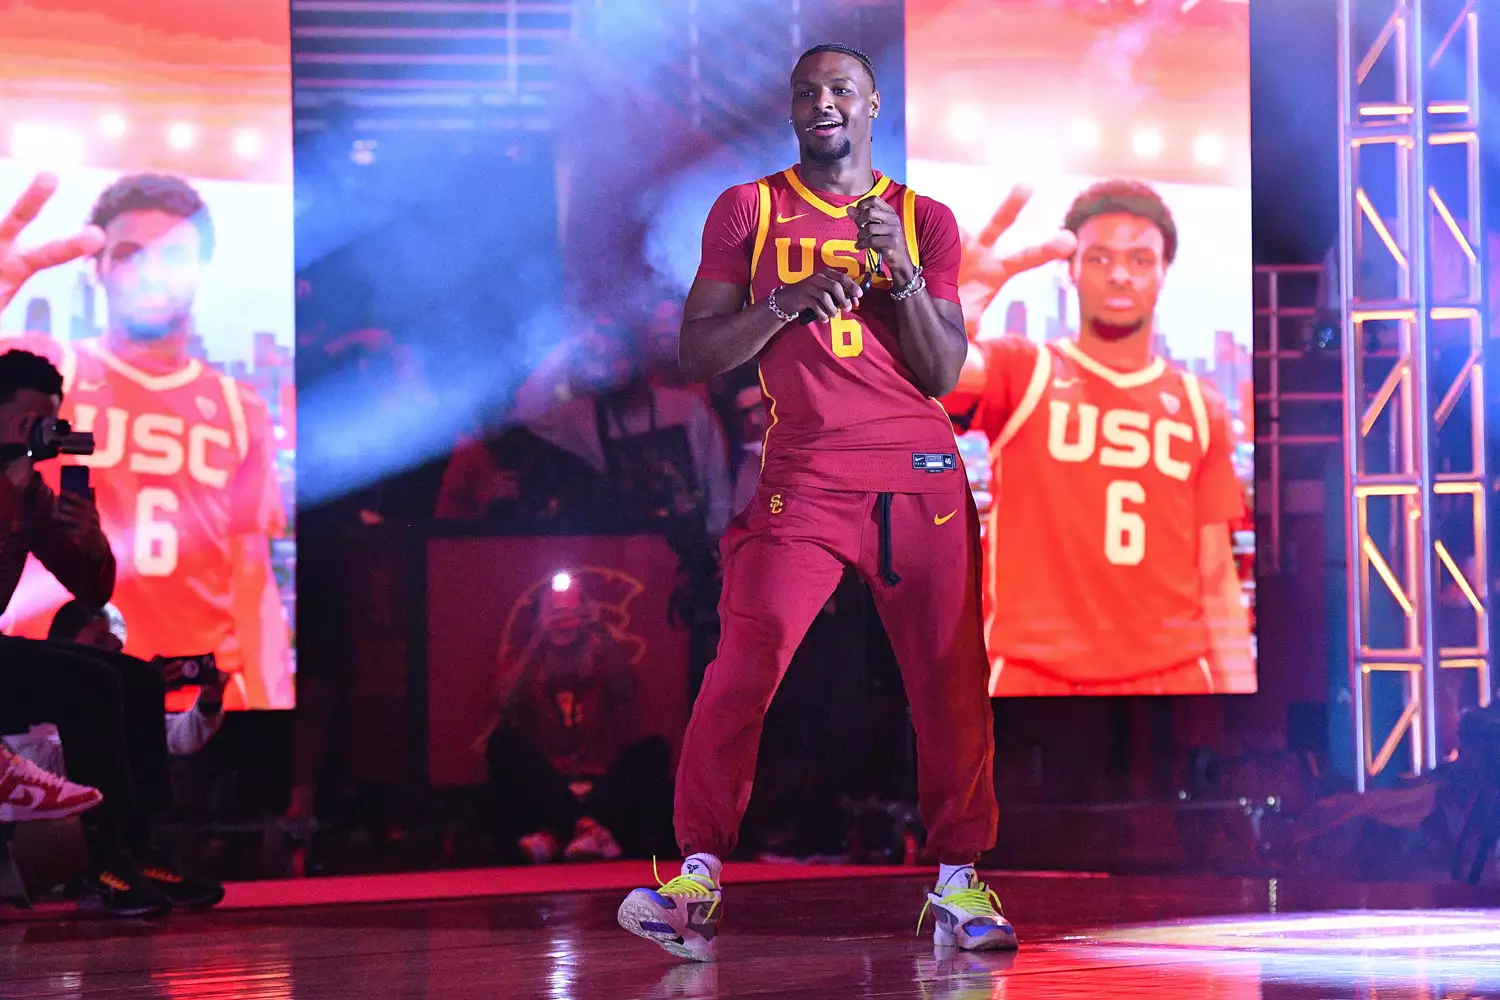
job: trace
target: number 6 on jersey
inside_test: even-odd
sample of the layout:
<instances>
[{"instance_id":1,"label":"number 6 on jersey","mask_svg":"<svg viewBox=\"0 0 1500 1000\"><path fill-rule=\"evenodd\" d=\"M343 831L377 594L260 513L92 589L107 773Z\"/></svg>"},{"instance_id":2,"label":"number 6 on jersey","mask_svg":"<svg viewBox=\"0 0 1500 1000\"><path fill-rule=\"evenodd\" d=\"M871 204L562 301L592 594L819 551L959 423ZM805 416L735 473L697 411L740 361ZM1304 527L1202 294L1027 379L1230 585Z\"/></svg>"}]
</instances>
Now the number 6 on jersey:
<instances>
[{"instance_id":1,"label":"number 6 on jersey","mask_svg":"<svg viewBox=\"0 0 1500 1000\"><path fill-rule=\"evenodd\" d=\"M133 558L137 572L144 577L168 577L177 569L179 544L177 528L168 520L160 518L160 514L173 514L179 510L180 504L177 494L171 490L158 487L140 489L137 499L133 546Z\"/></svg>"},{"instance_id":2,"label":"number 6 on jersey","mask_svg":"<svg viewBox=\"0 0 1500 1000\"><path fill-rule=\"evenodd\" d=\"M835 356L844 359L860 356L863 350L863 328L859 321L839 313L829 321L832 337L832 349Z\"/></svg>"},{"instance_id":3,"label":"number 6 on jersey","mask_svg":"<svg viewBox=\"0 0 1500 1000\"><path fill-rule=\"evenodd\" d=\"M1109 483L1105 495L1106 510L1104 547L1106 557L1111 564L1129 566L1138 565L1143 561L1146 547L1146 523L1141 515L1124 508L1127 502L1137 506L1146 502L1146 491L1141 483L1130 480L1114 480Z\"/></svg>"}]
</instances>

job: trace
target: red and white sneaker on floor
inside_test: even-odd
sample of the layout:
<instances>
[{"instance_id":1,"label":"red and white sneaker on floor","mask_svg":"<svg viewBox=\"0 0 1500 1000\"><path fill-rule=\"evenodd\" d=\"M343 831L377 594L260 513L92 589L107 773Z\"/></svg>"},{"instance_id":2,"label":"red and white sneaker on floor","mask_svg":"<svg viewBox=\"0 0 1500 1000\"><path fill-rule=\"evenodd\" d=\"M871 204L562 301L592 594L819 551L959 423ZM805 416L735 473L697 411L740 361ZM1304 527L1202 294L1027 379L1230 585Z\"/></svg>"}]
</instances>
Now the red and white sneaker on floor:
<instances>
[{"instance_id":1,"label":"red and white sneaker on floor","mask_svg":"<svg viewBox=\"0 0 1500 1000\"><path fill-rule=\"evenodd\" d=\"M28 759L5 750L0 750L0 822L17 822L64 819L88 811L101 803L104 797L97 789L71 782L40 767Z\"/></svg>"},{"instance_id":2,"label":"red and white sneaker on floor","mask_svg":"<svg viewBox=\"0 0 1500 1000\"><path fill-rule=\"evenodd\" d=\"M620 858L623 852L610 830L591 818L583 818L578 821L575 830L575 835L564 851L564 858L569 861L612 860Z\"/></svg>"}]
</instances>

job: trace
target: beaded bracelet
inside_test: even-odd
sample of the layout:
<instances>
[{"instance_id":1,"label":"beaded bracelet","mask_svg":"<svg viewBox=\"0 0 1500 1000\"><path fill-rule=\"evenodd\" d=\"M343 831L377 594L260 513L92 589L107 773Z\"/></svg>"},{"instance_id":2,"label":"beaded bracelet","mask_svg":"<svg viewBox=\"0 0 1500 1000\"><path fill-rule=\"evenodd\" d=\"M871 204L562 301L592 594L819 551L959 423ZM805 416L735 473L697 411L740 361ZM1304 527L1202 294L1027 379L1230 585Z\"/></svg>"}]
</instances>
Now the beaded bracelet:
<instances>
[{"instance_id":1,"label":"beaded bracelet","mask_svg":"<svg viewBox=\"0 0 1500 1000\"><path fill-rule=\"evenodd\" d=\"M787 313L780 308L776 300L776 294L786 286L779 286L767 296L766 301L768 306L775 316L784 322L791 322L797 317L793 314Z\"/></svg>"},{"instance_id":2,"label":"beaded bracelet","mask_svg":"<svg viewBox=\"0 0 1500 1000\"><path fill-rule=\"evenodd\" d=\"M922 274L923 268L918 265L914 271L912 280L907 286L899 291L895 291L890 295L893 301L902 301L912 296L926 287L926 281Z\"/></svg>"}]
</instances>

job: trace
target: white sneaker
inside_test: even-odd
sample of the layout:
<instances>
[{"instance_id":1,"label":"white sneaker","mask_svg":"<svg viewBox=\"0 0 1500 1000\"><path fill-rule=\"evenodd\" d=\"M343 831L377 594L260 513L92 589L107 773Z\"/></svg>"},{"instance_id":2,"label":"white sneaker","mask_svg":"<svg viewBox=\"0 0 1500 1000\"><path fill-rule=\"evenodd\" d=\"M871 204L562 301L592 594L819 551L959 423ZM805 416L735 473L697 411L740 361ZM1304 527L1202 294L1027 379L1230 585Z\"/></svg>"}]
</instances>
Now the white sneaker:
<instances>
[{"instance_id":1,"label":"white sneaker","mask_svg":"<svg viewBox=\"0 0 1500 1000\"><path fill-rule=\"evenodd\" d=\"M103 796L97 789L71 782L40 767L26 758L8 751L0 751L0 822L17 822L64 819L88 811L102 802Z\"/></svg>"},{"instance_id":2,"label":"white sneaker","mask_svg":"<svg viewBox=\"0 0 1500 1000\"><path fill-rule=\"evenodd\" d=\"M966 950L1016 950L1018 943L1014 928L1002 913L998 896L970 870L968 885L939 885L928 896L918 923L919 932L927 910L931 907L936 919L934 946L940 948L958 948Z\"/></svg>"},{"instance_id":3,"label":"white sneaker","mask_svg":"<svg viewBox=\"0 0 1500 1000\"><path fill-rule=\"evenodd\" d=\"M574 838L563 851L564 858L569 861L606 860L615 860L622 856L623 852L610 830L592 819L585 818L578 821Z\"/></svg>"},{"instance_id":4,"label":"white sneaker","mask_svg":"<svg viewBox=\"0 0 1500 1000\"><path fill-rule=\"evenodd\" d=\"M693 874L683 873L655 889L642 888L632 891L621 904L617 917L620 926L638 936L654 942L677 957L700 962L712 961L719 918L722 914L722 890L700 866L695 864Z\"/></svg>"}]
</instances>

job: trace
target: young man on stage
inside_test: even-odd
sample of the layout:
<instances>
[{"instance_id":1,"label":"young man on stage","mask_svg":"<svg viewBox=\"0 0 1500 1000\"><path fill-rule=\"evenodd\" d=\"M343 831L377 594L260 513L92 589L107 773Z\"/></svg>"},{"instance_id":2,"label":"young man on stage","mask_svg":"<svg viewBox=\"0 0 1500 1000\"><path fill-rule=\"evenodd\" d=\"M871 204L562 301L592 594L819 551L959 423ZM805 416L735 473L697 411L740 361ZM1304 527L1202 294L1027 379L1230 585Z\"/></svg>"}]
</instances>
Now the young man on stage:
<instances>
[{"instance_id":1,"label":"young man on stage","mask_svg":"<svg viewBox=\"0 0 1500 1000\"><path fill-rule=\"evenodd\" d=\"M867 579L901 667L918 741L920 805L940 872L927 904L937 917L936 943L967 948L1015 948L1015 934L973 869L977 857L994 844L998 815L991 776L993 745L978 579L979 524L950 424L936 399L955 387L968 347L956 286L960 237L951 210L872 170L871 124L881 101L868 58L845 46L823 45L805 52L791 75L791 119L801 150L799 166L721 194L705 225L701 267L686 302L680 349L683 371L702 380L757 359L770 418L759 490L725 535L720 652L708 670L685 736L676 787L675 826L684 861L681 874L659 888L633 891L619 909L620 925L681 957L707 961L722 911L721 861L733 848L750 793L764 714L796 648L848 565Z\"/></svg>"}]
</instances>

